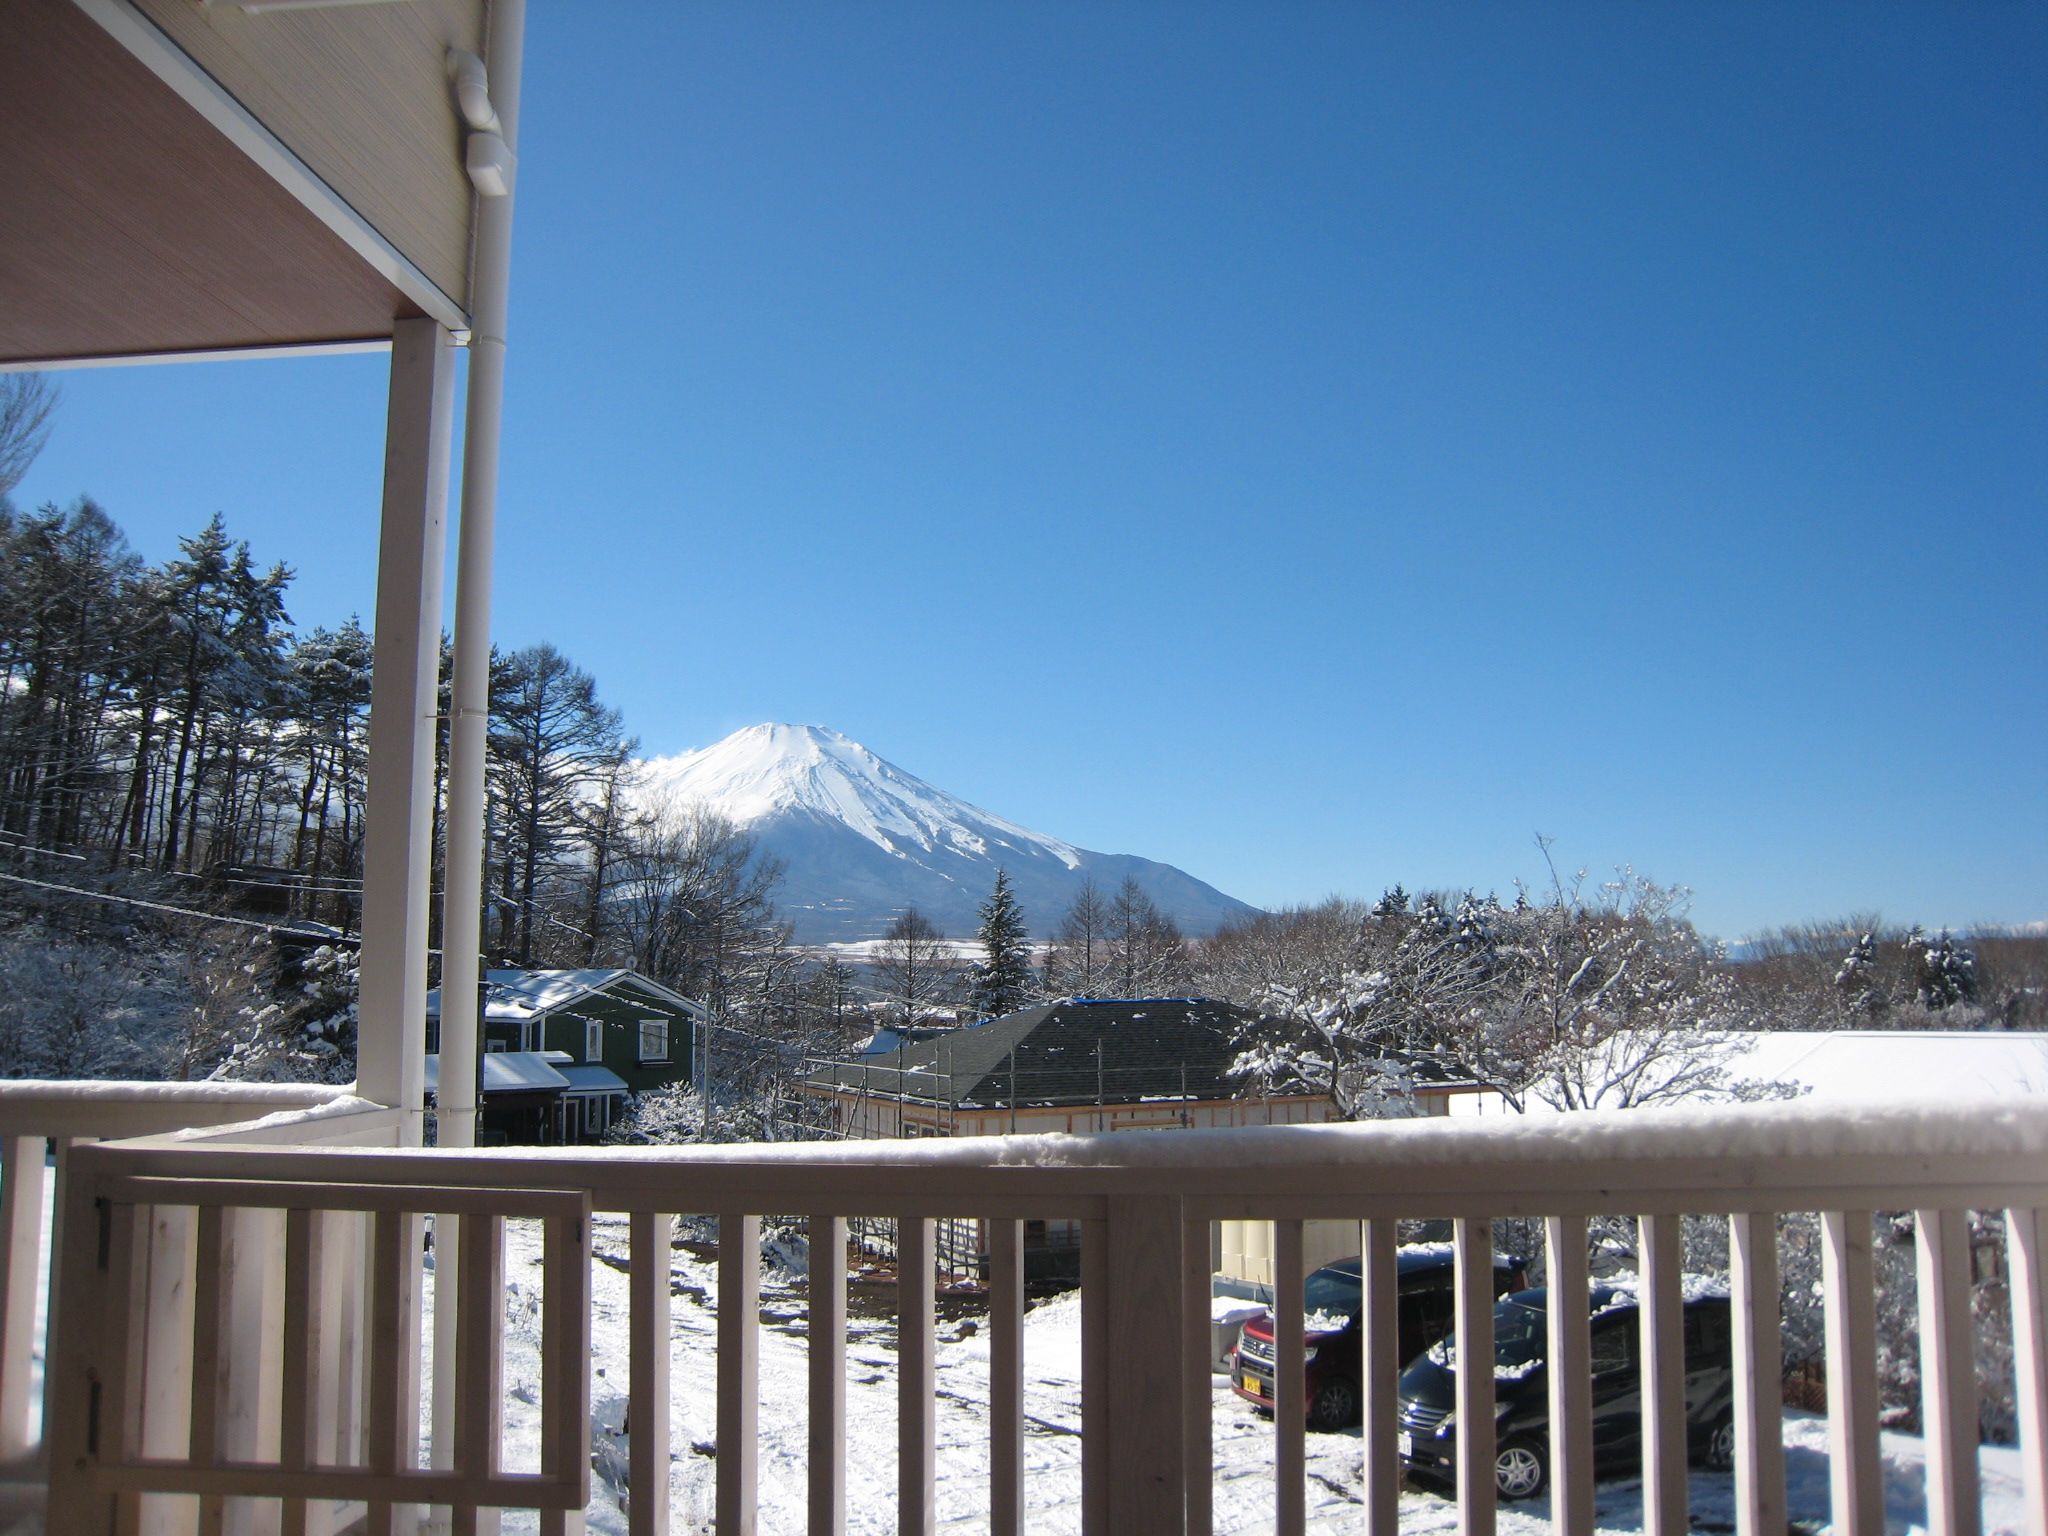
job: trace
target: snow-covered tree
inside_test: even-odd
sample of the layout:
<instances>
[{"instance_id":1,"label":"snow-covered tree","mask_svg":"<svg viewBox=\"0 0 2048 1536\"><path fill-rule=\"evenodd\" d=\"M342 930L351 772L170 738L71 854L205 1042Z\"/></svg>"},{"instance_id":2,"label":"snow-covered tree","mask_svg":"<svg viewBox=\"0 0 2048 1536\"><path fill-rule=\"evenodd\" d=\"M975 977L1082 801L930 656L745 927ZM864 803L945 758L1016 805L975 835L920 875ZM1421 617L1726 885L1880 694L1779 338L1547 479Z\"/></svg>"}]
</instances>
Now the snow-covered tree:
<instances>
[{"instance_id":1,"label":"snow-covered tree","mask_svg":"<svg viewBox=\"0 0 2048 1536\"><path fill-rule=\"evenodd\" d=\"M1678 1099L1772 1097L1778 1089L1734 1081L1725 1066L1735 1019L1722 969L1681 916L1685 892L1658 886L1623 869L1615 880L1588 894L1579 880L1534 903L1525 891L1511 909L1490 898L1425 896L1412 909L1384 901L1364 913L1342 903L1295 915L1293 923L1255 920L1246 929L1266 928L1266 942L1247 943L1245 930L1226 930L1203 946L1206 981L1261 1016L1237 1064L1241 1078L1269 1092L1286 1083L1331 1095L1345 1118L1382 1115L1410 1101L1415 1074L1486 1084L1518 1110L1535 1100L1562 1108L1621 1107ZM1303 929L1304 943L1274 942L1273 929Z\"/></svg>"},{"instance_id":2,"label":"snow-covered tree","mask_svg":"<svg viewBox=\"0 0 2048 1536\"><path fill-rule=\"evenodd\" d=\"M1916 960L1915 997L1922 1007L1932 1013L1975 1001L1977 990L1975 954L1945 929L1931 939L1916 928L1907 943Z\"/></svg>"},{"instance_id":3,"label":"snow-covered tree","mask_svg":"<svg viewBox=\"0 0 2048 1536\"><path fill-rule=\"evenodd\" d=\"M980 925L976 936L985 956L972 969L970 999L973 1009L983 1017L1000 1017L1026 1005L1034 995L1029 934L1022 909L1012 890L1006 870L999 868L991 895L979 908Z\"/></svg>"}]
</instances>

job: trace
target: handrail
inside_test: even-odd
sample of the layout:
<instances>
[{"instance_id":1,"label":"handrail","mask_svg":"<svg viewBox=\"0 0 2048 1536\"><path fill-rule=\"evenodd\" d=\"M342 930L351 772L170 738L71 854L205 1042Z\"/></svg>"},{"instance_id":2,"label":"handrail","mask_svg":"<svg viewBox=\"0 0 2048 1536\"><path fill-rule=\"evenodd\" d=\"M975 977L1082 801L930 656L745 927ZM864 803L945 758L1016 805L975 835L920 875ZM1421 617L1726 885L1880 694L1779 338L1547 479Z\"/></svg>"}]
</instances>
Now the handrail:
<instances>
[{"instance_id":1,"label":"handrail","mask_svg":"<svg viewBox=\"0 0 2048 1536\"><path fill-rule=\"evenodd\" d=\"M1932 1107L1923 1103L1795 1104L1586 1112L1503 1121L1442 1119L1180 1131L1143 1136L1066 1133L929 1140L660 1146L442 1149L232 1146L154 1141L123 1150L132 1172L198 1174L217 1155L251 1159L235 1176L286 1179L337 1176L333 1158L347 1157L352 1181L490 1186L508 1181L590 1189L597 1209L674 1211L679 1189L713 1202L759 1197L767 1209L800 1209L826 1195L849 1215L900 1215L911 1204L949 1215L961 1199L1025 1202L1034 1216L1092 1215L1108 1197L1176 1196L1210 1220L1312 1217L1335 1203L1363 1218L1417 1215L1661 1214L1740 1209L1747 1200L1777 1201L1773 1209L1813 1209L1854 1194L1883 1209L1886 1191L1967 1194L1981 1207L2048 1199L2048 1104L1992 1100Z\"/></svg>"},{"instance_id":2,"label":"handrail","mask_svg":"<svg viewBox=\"0 0 2048 1536\"><path fill-rule=\"evenodd\" d=\"M169 1133L191 1127L245 1121L280 1110L308 1109L352 1096L352 1087L309 1084L273 1084L226 1081L146 1082L99 1080L0 1080L0 1137L91 1137L100 1139Z\"/></svg>"}]
</instances>

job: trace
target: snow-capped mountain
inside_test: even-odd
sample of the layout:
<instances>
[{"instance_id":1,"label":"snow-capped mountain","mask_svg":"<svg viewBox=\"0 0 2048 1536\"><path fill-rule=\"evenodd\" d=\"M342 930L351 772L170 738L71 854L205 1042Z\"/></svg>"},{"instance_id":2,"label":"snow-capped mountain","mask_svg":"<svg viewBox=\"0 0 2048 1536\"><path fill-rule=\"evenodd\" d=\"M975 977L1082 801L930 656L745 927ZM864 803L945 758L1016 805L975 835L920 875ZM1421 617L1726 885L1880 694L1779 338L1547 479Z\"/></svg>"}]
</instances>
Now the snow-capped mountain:
<instances>
[{"instance_id":1,"label":"snow-capped mountain","mask_svg":"<svg viewBox=\"0 0 2048 1536\"><path fill-rule=\"evenodd\" d=\"M643 795L676 805L703 804L753 832L762 851L783 858L788 870L776 901L803 943L846 942L878 937L901 909L913 904L952 937L969 937L998 867L1007 869L1035 934L1048 934L1087 878L1109 893L1131 874L1159 907L1194 934L1251 908L1174 867L1134 856L1093 853L988 813L899 769L840 733L817 726L765 724L746 728L709 747L644 763Z\"/></svg>"}]
</instances>

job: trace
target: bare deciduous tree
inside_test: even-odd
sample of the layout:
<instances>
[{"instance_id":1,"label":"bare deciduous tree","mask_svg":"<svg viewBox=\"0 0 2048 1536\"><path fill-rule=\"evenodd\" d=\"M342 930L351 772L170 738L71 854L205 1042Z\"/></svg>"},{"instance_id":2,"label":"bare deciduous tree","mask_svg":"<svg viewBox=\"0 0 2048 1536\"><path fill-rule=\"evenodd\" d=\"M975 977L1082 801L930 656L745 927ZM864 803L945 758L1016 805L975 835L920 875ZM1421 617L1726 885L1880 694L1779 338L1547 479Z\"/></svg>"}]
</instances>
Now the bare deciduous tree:
<instances>
[{"instance_id":1,"label":"bare deciduous tree","mask_svg":"<svg viewBox=\"0 0 2048 1536\"><path fill-rule=\"evenodd\" d=\"M959 980L959 964L944 934L913 906L908 908L891 924L877 950L873 968L878 987L887 996L902 1023L914 1024L920 1016L953 1000Z\"/></svg>"},{"instance_id":2,"label":"bare deciduous tree","mask_svg":"<svg viewBox=\"0 0 2048 1536\"><path fill-rule=\"evenodd\" d=\"M0 499L12 492L47 442L58 391L44 374L24 372L0 375Z\"/></svg>"}]
</instances>

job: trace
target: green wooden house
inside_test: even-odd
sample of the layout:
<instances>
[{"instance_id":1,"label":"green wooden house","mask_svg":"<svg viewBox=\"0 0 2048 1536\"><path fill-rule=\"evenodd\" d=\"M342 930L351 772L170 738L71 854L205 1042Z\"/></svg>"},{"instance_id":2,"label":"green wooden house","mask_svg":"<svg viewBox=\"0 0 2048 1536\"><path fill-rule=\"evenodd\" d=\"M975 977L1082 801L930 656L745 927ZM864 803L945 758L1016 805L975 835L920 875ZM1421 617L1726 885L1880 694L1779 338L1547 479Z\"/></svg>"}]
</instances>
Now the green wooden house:
<instances>
[{"instance_id":1,"label":"green wooden house","mask_svg":"<svg viewBox=\"0 0 2048 1536\"><path fill-rule=\"evenodd\" d=\"M501 1131L512 1139L579 1140L597 1138L623 1110L626 1096L691 1078L697 1029L709 1015L702 1004L633 971L616 969L502 970L484 974L483 1052L535 1057L549 1078L560 1076L559 1102L543 1105L534 1097L542 1088L522 1082L518 1093L492 1094L493 1078L513 1078L485 1070L478 1129ZM428 1047L430 1056L439 1056L439 990L428 997Z\"/></svg>"}]
</instances>

